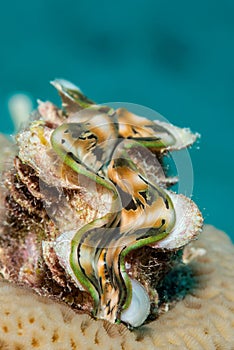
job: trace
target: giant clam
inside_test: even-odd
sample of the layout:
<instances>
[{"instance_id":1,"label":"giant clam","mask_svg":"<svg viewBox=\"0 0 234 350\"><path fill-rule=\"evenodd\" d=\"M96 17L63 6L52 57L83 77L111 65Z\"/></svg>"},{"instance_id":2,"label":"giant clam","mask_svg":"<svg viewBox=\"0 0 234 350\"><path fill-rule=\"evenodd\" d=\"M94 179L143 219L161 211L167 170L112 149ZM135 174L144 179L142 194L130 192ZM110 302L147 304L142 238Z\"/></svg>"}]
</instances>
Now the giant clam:
<instances>
[{"instance_id":1,"label":"giant clam","mask_svg":"<svg viewBox=\"0 0 234 350\"><path fill-rule=\"evenodd\" d=\"M14 165L4 172L1 198L5 208L0 240L0 263L2 276L10 281L29 286L40 294L68 303L74 308L111 322L123 322L132 327L138 327L155 313L160 302L157 290L169 271L181 263L182 249L201 232L202 224L202 216L196 205L189 198L171 191L170 187L178 179L169 177L163 165L164 156L169 152L188 147L194 143L198 135L159 120L153 121L122 108L117 109L97 104L85 97L78 87L64 80L57 80L52 83L61 95L63 105L61 110L49 102L40 102L37 111L32 114L27 126L16 135L17 150L14 157Z\"/></svg>"}]
</instances>

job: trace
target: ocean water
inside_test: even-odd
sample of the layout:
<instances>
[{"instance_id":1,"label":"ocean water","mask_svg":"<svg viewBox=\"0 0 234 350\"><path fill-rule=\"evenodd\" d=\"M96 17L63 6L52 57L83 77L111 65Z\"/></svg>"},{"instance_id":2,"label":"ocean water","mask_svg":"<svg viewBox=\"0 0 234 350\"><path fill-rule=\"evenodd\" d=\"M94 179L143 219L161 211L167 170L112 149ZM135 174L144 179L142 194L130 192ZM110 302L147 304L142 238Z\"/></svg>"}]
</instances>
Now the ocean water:
<instances>
[{"instance_id":1,"label":"ocean water","mask_svg":"<svg viewBox=\"0 0 234 350\"><path fill-rule=\"evenodd\" d=\"M104 0L100 2L92 1L28 0L24 1L4 2L1 7L0 16L0 41L1 45L0 66L0 108L1 132L12 133L13 129L7 106L8 100L11 95L18 92L25 92L31 96L36 107L36 99L59 101L54 90L49 84L49 80L59 77L68 79L79 85L88 96L101 103L109 101L135 103L148 107L160 113L173 124L183 127L188 127L201 134L201 140L190 150L193 172L193 198L202 211L206 222L226 231L234 240L234 231L232 225L234 164L233 160L234 106L234 4L232 0L203 1L199 0L195 2L166 0L126 1L120 0L114 3Z\"/></svg>"}]
</instances>

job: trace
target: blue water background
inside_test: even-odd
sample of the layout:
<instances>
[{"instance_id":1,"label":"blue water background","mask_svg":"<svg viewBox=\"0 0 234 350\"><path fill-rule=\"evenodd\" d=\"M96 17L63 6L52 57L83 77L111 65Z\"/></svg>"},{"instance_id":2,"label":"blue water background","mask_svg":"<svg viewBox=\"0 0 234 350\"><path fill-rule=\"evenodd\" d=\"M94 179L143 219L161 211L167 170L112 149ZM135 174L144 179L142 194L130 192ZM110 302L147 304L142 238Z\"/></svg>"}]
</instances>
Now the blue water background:
<instances>
[{"instance_id":1,"label":"blue water background","mask_svg":"<svg viewBox=\"0 0 234 350\"><path fill-rule=\"evenodd\" d=\"M233 160L234 92L234 0L212 1L208 0L184 1L151 0L141 1L73 1L33 0L35 1L12 1L2 3L0 14L0 108L1 132L11 133L13 129L7 108L7 102L10 95L17 92L30 93L36 106L36 99L50 99L58 103L58 99L55 92L48 82L56 77L64 77L79 85L85 93L98 102L121 101L136 103L149 107L161 113L171 122L182 127L186 126L202 135L198 150L196 146L190 151L194 172L194 183L193 198L202 210L206 222L213 224L227 232L234 240L233 220L233 182L234 164Z\"/></svg>"}]
</instances>

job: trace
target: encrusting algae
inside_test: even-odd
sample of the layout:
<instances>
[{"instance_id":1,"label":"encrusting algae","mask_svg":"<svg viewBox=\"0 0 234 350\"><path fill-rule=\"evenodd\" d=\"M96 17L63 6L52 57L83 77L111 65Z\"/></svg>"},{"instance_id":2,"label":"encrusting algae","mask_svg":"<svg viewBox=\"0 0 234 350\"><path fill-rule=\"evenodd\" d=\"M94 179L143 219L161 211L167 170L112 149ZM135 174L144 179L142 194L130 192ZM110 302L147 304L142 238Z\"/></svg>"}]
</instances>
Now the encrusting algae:
<instances>
[{"instance_id":1,"label":"encrusting algae","mask_svg":"<svg viewBox=\"0 0 234 350\"><path fill-rule=\"evenodd\" d=\"M123 108L116 109L96 104L84 96L76 86L64 80L57 80L52 83L60 93L63 102L61 110L50 102L40 102L37 111L33 112L27 124L16 136L16 147L11 150L9 142L2 137L2 165L7 158L7 165L2 173L1 204L0 266L2 278L20 286L29 287L40 295L66 304L74 310L111 323L123 323L133 329L150 322L185 296L194 286L194 279L188 263L191 258L188 254L187 245L199 236L202 226L202 217L196 205L187 197L175 193L169 188L179 180L168 175L163 160L168 153L193 145L199 135L161 121L151 121L142 116L138 116ZM5 286L13 291L15 287Z\"/></svg>"}]
</instances>

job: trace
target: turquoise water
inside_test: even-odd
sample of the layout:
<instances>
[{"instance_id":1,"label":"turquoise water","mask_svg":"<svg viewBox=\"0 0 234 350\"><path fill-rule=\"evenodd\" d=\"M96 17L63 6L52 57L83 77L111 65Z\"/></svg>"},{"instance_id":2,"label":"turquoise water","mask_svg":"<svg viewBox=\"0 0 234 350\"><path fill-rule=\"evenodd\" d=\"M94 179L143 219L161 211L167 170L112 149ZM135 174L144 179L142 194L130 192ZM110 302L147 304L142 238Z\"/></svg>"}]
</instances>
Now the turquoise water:
<instances>
[{"instance_id":1,"label":"turquoise water","mask_svg":"<svg viewBox=\"0 0 234 350\"><path fill-rule=\"evenodd\" d=\"M0 67L0 97L1 131L11 133L13 129L7 109L7 100L11 94L20 91L30 93L33 99L51 99L58 103L55 91L47 82L56 77L64 77L79 85L90 97L99 102L122 101L136 103L149 107L161 113L171 122L181 127L188 126L202 135L198 150L196 146L190 151L194 172L194 183L193 198L201 208L207 223L211 223L224 230L234 239L234 232L232 228L232 205L234 164L233 160L234 94L234 6L233 0L203 1L199 0L195 2L166 0L126 1L119 0L113 4L105 0L101 2L69 0L65 2L59 1L34 0L34 1L6 2L1 6L0 17L0 40L1 44Z\"/></svg>"}]
</instances>

